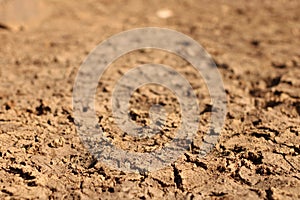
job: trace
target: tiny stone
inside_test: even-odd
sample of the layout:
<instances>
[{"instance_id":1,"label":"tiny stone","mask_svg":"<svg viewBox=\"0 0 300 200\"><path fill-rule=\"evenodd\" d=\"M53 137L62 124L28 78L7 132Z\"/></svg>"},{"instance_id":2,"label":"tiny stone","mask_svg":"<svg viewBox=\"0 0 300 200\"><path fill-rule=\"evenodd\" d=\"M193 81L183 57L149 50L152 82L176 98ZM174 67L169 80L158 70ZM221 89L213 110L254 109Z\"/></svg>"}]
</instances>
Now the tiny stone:
<instances>
[{"instance_id":1,"label":"tiny stone","mask_svg":"<svg viewBox=\"0 0 300 200\"><path fill-rule=\"evenodd\" d=\"M163 10L158 10L156 13L156 15L160 18L165 19L169 18L173 16L173 12L171 10L167 9L161 9Z\"/></svg>"}]
</instances>

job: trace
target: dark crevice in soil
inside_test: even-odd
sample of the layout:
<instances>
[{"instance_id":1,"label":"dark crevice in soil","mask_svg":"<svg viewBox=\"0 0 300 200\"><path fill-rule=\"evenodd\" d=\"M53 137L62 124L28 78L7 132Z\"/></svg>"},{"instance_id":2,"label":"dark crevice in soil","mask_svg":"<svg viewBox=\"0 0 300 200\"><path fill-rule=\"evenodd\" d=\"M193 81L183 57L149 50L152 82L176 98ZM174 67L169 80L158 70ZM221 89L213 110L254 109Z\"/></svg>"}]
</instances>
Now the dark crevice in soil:
<instances>
[{"instance_id":1,"label":"dark crevice in soil","mask_svg":"<svg viewBox=\"0 0 300 200\"><path fill-rule=\"evenodd\" d=\"M271 140L271 138L270 134L264 133L253 132L251 135L258 138L262 138L261 137L265 139L266 140Z\"/></svg>"},{"instance_id":2,"label":"dark crevice in soil","mask_svg":"<svg viewBox=\"0 0 300 200\"><path fill-rule=\"evenodd\" d=\"M271 107L272 108L277 106L281 104L282 104L282 102L276 101L267 101L265 105L265 108Z\"/></svg>"},{"instance_id":3,"label":"dark crevice in soil","mask_svg":"<svg viewBox=\"0 0 300 200\"><path fill-rule=\"evenodd\" d=\"M172 164L174 177L174 180L176 187L182 191L183 191L182 177L181 177L179 169L176 169L178 168L174 165L176 164Z\"/></svg>"},{"instance_id":4,"label":"dark crevice in soil","mask_svg":"<svg viewBox=\"0 0 300 200\"><path fill-rule=\"evenodd\" d=\"M13 196L13 193L5 189L3 189L0 191L9 195L9 196Z\"/></svg>"},{"instance_id":5,"label":"dark crevice in soil","mask_svg":"<svg viewBox=\"0 0 300 200\"><path fill-rule=\"evenodd\" d=\"M293 165L287 158L286 160L286 154L284 153L279 152L275 151L273 153L277 154L282 155L283 158L292 168L293 169L299 172L300 172L300 170Z\"/></svg>"},{"instance_id":6,"label":"dark crevice in soil","mask_svg":"<svg viewBox=\"0 0 300 200\"><path fill-rule=\"evenodd\" d=\"M264 192L266 192L266 196L267 200L274 200L273 193L274 192L270 189L268 189Z\"/></svg>"},{"instance_id":7,"label":"dark crevice in soil","mask_svg":"<svg viewBox=\"0 0 300 200\"><path fill-rule=\"evenodd\" d=\"M87 168L90 169L92 168L97 164L98 160L97 159L93 159L90 164L89 164Z\"/></svg>"},{"instance_id":8,"label":"dark crevice in soil","mask_svg":"<svg viewBox=\"0 0 300 200\"><path fill-rule=\"evenodd\" d=\"M223 192L211 192L211 194L209 196L221 197L227 195L227 193Z\"/></svg>"},{"instance_id":9,"label":"dark crevice in soil","mask_svg":"<svg viewBox=\"0 0 300 200\"><path fill-rule=\"evenodd\" d=\"M200 167L206 170L208 169L207 164L198 160L196 159L198 158L191 158L191 156L187 154L184 154L187 159L187 162L190 162L196 164L197 167Z\"/></svg>"},{"instance_id":10,"label":"dark crevice in soil","mask_svg":"<svg viewBox=\"0 0 300 200\"><path fill-rule=\"evenodd\" d=\"M294 105L299 116L300 114L300 102L296 102L292 105Z\"/></svg>"},{"instance_id":11,"label":"dark crevice in soil","mask_svg":"<svg viewBox=\"0 0 300 200\"><path fill-rule=\"evenodd\" d=\"M240 153L246 151L246 148L241 146L235 145L233 149L228 149L234 152L235 153Z\"/></svg>"},{"instance_id":12,"label":"dark crevice in soil","mask_svg":"<svg viewBox=\"0 0 300 200\"><path fill-rule=\"evenodd\" d=\"M291 176L293 177L299 180L300 180L300 177L296 176Z\"/></svg>"},{"instance_id":13,"label":"dark crevice in soil","mask_svg":"<svg viewBox=\"0 0 300 200\"><path fill-rule=\"evenodd\" d=\"M162 181L156 178L151 178L154 180L157 182L158 182L159 185L163 188L167 187L170 185L166 183L165 183Z\"/></svg>"},{"instance_id":14,"label":"dark crevice in soil","mask_svg":"<svg viewBox=\"0 0 300 200\"><path fill-rule=\"evenodd\" d=\"M249 152L248 153L246 157L246 159L250 160L253 164L262 164L263 156L261 152L259 150L257 153Z\"/></svg>"},{"instance_id":15,"label":"dark crevice in soil","mask_svg":"<svg viewBox=\"0 0 300 200\"><path fill-rule=\"evenodd\" d=\"M202 109L204 110L200 112L200 116L201 115L208 112L212 112L212 105L206 104L204 109Z\"/></svg>"},{"instance_id":16,"label":"dark crevice in soil","mask_svg":"<svg viewBox=\"0 0 300 200\"><path fill-rule=\"evenodd\" d=\"M267 82L267 86L269 87L273 87L279 84L281 79L281 76L277 76L279 77L276 77L268 81Z\"/></svg>"},{"instance_id":17,"label":"dark crevice in soil","mask_svg":"<svg viewBox=\"0 0 300 200\"><path fill-rule=\"evenodd\" d=\"M269 131L275 133L275 136L277 136L281 133L279 131L268 127L258 127L258 129Z\"/></svg>"},{"instance_id":18,"label":"dark crevice in soil","mask_svg":"<svg viewBox=\"0 0 300 200\"><path fill-rule=\"evenodd\" d=\"M281 145L285 146L292 149L297 153L300 154L300 148L299 148L295 146L293 146L286 144L282 143L284 144L281 143Z\"/></svg>"},{"instance_id":19,"label":"dark crevice in soil","mask_svg":"<svg viewBox=\"0 0 300 200\"><path fill-rule=\"evenodd\" d=\"M38 116L48 113L52 112L51 111L51 108L49 106L45 106L43 102L41 101L40 100L40 104L37 108L36 106L36 111Z\"/></svg>"},{"instance_id":20,"label":"dark crevice in soil","mask_svg":"<svg viewBox=\"0 0 300 200\"><path fill-rule=\"evenodd\" d=\"M30 187L34 187L38 186L36 182L37 181L31 181L26 184Z\"/></svg>"},{"instance_id":21,"label":"dark crevice in soil","mask_svg":"<svg viewBox=\"0 0 300 200\"><path fill-rule=\"evenodd\" d=\"M8 169L4 169L6 172L15 174L19 174L19 176L25 180L32 180L36 178L37 177L33 176L28 172L23 172L23 170L18 168L11 167L7 170Z\"/></svg>"},{"instance_id":22,"label":"dark crevice in soil","mask_svg":"<svg viewBox=\"0 0 300 200\"><path fill-rule=\"evenodd\" d=\"M0 29L10 30L11 29L7 26L3 24L0 24Z\"/></svg>"}]
</instances>

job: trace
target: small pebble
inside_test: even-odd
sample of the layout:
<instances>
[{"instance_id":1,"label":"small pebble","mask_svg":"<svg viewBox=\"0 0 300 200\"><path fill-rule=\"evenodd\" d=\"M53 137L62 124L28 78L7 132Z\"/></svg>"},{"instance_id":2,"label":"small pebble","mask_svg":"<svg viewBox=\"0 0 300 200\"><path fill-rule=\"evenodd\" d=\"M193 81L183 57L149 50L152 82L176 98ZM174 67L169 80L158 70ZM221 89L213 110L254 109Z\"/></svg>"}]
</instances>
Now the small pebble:
<instances>
[{"instance_id":1,"label":"small pebble","mask_svg":"<svg viewBox=\"0 0 300 200\"><path fill-rule=\"evenodd\" d=\"M165 19L169 18L173 16L173 12L171 10L167 9L160 9L162 10L158 10L156 13L156 15L160 18Z\"/></svg>"}]
</instances>

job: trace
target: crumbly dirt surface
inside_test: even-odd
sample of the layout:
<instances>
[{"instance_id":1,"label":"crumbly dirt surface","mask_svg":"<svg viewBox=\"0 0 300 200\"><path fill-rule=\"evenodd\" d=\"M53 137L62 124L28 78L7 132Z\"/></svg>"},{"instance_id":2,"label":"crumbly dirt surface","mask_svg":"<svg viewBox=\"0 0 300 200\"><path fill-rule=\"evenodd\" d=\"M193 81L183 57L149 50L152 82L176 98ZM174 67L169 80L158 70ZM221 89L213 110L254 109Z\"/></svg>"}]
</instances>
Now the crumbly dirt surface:
<instances>
[{"instance_id":1,"label":"crumbly dirt surface","mask_svg":"<svg viewBox=\"0 0 300 200\"><path fill-rule=\"evenodd\" d=\"M159 1L117 0L113 2L107 0L65 1L50 0L44 2L48 13L38 25L25 27L18 30L8 30L8 26L0 25L0 199L9 199L188 199L300 199L300 51L300 4L298 0L290 1L283 0L251 1ZM173 29L184 33L195 39L210 53L217 64L223 80L228 100L226 121L215 149L203 159L196 156L202 143L202 137L206 132L211 110L210 98L201 76L185 61L174 55L156 50L138 51L124 56L111 65L100 80L96 98L96 108L100 126L115 145L128 151L146 152L161 148L174 137L174 133L180 122L179 105L174 94L169 90L156 85L146 85L135 92L131 98L130 116L139 124L150 124L148 111L152 103L161 103L167 112L167 122L158 135L152 138L134 138L123 132L114 124L109 103L114 84L128 70L138 64L147 63L162 63L173 67L185 76L191 83L199 100L201 122L198 133L189 150L174 163L160 170L145 174L129 174L110 168L103 163L97 161L84 147L76 131L72 109L72 89L78 69L88 54L95 46L108 37L127 29L154 26ZM172 16L165 18L156 12L162 9L172 10Z\"/></svg>"}]
</instances>

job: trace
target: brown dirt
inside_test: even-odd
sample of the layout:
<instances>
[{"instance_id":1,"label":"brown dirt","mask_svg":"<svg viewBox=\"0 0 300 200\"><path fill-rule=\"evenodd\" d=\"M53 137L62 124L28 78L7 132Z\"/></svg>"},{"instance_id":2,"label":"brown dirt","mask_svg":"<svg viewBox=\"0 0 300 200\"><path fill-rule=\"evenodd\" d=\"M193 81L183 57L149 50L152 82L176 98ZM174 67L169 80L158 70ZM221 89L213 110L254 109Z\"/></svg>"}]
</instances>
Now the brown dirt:
<instances>
[{"instance_id":1,"label":"brown dirt","mask_svg":"<svg viewBox=\"0 0 300 200\"><path fill-rule=\"evenodd\" d=\"M239 1L234 3L230 1L158 1L118 0L113 3L107 0L68 1L49 0L44 2L52 12L35 27L27 27L20 31L9 31L5 25L0 28L0 79L0 198L31 199L151 199L300 199L300 117L300 26L300 1ZM193 143L190 150L173 164L163 169L147 174L129 174L114 170L95 160L83 146L76 132L72 110L72 87L80 65L90 51L100 42L108 37L121 31L146 26L155 26L169 28L185 33L201 43L217 63L224 82L228 99L228 111L223 131L215 149L203 159L197 157L202 135L206 130L210 114L210 100L201 77L184 61L176 56L160 51L137 51L123 57L112 65L99 83L97 95L97 112L102 128L115 144L126 150L144 152L159 148L171 139L180 118L178 111L179 107L174 95L166 89L153 85L142 88L133 95L131 109L134 120L141 124L147 124L149 105L154 102L163 102L168 112L168 125L156 138L135 140L114 126L108 102L114 83L130 68L139 63L164 63L180 71L191 83L199 99L201 123L198 136ZM157 17L157 10L167 8L173 11L173 16L164 19Z\"/></svg>"}]
</instances>

